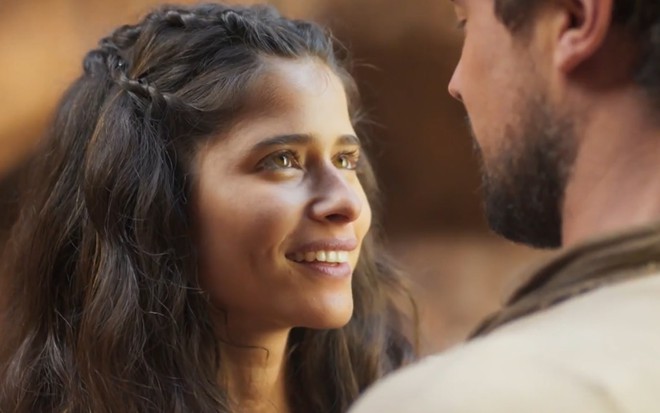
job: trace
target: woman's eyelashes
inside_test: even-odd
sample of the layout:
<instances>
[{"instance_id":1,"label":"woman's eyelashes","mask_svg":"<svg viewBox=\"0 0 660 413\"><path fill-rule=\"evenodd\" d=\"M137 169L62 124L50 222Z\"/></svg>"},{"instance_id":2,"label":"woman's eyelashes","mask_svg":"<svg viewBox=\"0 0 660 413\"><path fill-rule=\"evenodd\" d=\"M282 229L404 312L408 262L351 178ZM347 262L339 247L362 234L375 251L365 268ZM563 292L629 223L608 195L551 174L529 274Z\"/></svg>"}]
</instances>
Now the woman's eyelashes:
<instances>
[{"instance_id":1,"label":"woman's eyelashes","mask_svg":"<svg viewBox=\"0 0 660 413\"><path fill-rule=\"evenodd\" d=\"M359 150L355 149L356 150L341 152L335 155L333 159L333 163L336 167L340 169L355 170L358 168L360 157Z\"/></svg>"},{"instance_id":2,"label":"woman's eyelashes","mask_svg":"<svg viewBox=\"0 0 660 413\"><path fill-rule=\"evenodd\" d=\"M260 160L257 166L258 170L265 171L279 171L295 169L306 170L306 166L299 152L291 149L285 149L270 154ZM332 163L337 169L354 170L358 168L360 158L359 149L337 152L332 158Z\"/></svg>"},{"instance_id":3,"label":"woman's eyelashes","mask_svg":"<svg viewBox=\"0 0 660 413\"><path fill-rule=\"evenodd\" d=\"M296 169L302 169L299 154L295 151L287 149L288 150L283 150L270 154L261 160L258 165L258 170L272 171L295 168Z\"/></svg>"}]
</instances>

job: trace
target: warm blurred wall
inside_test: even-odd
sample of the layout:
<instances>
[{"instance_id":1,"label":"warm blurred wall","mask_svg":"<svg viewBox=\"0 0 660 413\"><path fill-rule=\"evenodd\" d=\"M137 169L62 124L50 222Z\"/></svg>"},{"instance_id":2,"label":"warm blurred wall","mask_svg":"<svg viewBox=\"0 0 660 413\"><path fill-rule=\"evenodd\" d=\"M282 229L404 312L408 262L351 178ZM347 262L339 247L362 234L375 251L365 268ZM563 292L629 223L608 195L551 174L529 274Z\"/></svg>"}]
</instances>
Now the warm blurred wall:
<instances>
[{"instance_id":1,"label":"warm blurred wall","mask_svg":"<svg viewBox=\"0 0 660 413\"><path fill-rule=\"evenodd\" d=\"M458 55L461 41L449 0L399 0L272 0L288 16L314 19L330 26L343 43L351 49L356 63L355 70L371 123L367 129L385 197L385 226L394 247L410 269L424 310L425 351L439 349L463 337L482 315L497 307L504 292L533 256L528 250L513 246L486 234L479 206L477 166L471 152L471 143L464 125L464 110L446 94L446 87ZM135 21L160 0L0 0L0 178L0 243L9 213L17 181L8 175L27 158L42 134L58 98L67 86L81 71L81 62L85 52L117 25ZM257 3L252 0L233 3Z\"/></svg>"}]
</instances>

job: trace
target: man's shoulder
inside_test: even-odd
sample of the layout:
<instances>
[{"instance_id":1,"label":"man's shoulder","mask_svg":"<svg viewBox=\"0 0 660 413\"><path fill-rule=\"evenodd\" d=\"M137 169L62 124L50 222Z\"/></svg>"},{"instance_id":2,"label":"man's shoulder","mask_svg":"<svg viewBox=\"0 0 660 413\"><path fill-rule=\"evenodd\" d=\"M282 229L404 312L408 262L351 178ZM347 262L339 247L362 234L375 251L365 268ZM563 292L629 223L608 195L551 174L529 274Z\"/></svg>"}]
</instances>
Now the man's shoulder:
<instances>
[{"instance_id":1,"label":"man's shoulder","mask_svg":"<svg viewBox=\"0 0 660 413\"><path fill-rule=\"evenodd\" d=\"M558 330L567 333L577 333L582 330L586 335L570 335L570 338L574 341L604 334L611 334L614 328L634 334L647 334L639 327L657 323L660 319L660 272L643 277L605 286L582 295L577 296L539 312L504 325L486 337L498 337L508 335L521 335L517 337L523 341L532 339L536 335L543 335L544 341L552 343L556 342L561 343L567 338L566 334L558 335L554 333Z\"/></svg>"},{"instance_id":2,"label":"man's shoulder","mask_svg":"<svg viewBox=\"0 0 660 413\"><path fill-rule=\"evenodd\" d=\"M429 357L410 367L388 377L367 392L365 396L357 402L351 413L438 413L555 413L559 411L574 412L616 412L610 400L600 397L603 391L596 386L584 385L584 379L578 375L567 374L564 367L516 348L506 347L507 342L499 341L495 346L490 340L487 346L477 343L454 349L443 355Z\"/></svg>"},{"instance_id":3,"label":"man's shoulder","mask_svg":"<svg viewBox=\"0 0 660 413\"><path fill-rule=\"evenodd\" d=\"M660 404L660 359L657 355L660 344L660 274L601 288L505 326L486 336L461 345L443 354L429 357L409 368L386 379L357 404L355 413L413 411L420 413L435 411L468 413L486 412L553 411L646 412ZM547 407L537 405L542 401Z\"/></svg>"}]
</instances>

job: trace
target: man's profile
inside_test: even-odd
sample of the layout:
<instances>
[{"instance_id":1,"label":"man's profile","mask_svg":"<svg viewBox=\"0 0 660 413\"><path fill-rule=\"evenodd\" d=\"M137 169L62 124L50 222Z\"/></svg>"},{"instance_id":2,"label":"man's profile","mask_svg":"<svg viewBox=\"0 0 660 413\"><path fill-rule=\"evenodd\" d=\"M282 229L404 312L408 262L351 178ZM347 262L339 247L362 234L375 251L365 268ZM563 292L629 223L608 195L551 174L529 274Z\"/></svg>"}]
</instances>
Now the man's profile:
<instances>
[{"instance_id":1,"label":"man's profile","mask_svg":"<svg viewBox=\"0 0 660 413\"><path fill-rule=\"evenodd\" d=\"M458 20L465 33L462 55L449 86L449 92L466 106L482 166L485 210L491 229L508 239L536 247L565 249L560 256L546 265L512 296L506 306L481 325L470 341L439 356L433 356L385 380L356 405L354 413L377 412L657 412L660 405L660 280L660 95L660 3L654 0L453 0Z\"/></svg>"}]
</instances>

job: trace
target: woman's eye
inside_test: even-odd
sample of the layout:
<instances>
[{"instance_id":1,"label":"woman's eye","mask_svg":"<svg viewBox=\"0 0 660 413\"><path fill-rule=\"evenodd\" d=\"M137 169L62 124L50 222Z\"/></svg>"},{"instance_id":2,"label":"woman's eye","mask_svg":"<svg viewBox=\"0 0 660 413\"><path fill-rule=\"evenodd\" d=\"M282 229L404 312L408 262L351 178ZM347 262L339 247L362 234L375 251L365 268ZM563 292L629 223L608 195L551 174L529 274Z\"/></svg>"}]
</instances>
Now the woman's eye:
<instances>
[{"instance_id":1,"label":"woman's eye","mask_svg":"<svg viewBox=\"0 0 660 413\"><path fill-rule=\"evenodd\" d=\"M294 152L287 150L270 155L264 159L260 163L260 169L269 170L285 169L296 168L300 168L300 163L297 156Z\"/></svg>"},{"instance_id":2,"label":"woman's eye","mask_svg":"<svg viewBox=\"0 0 660 413\"><path fill-rule=\"evenodd\" d=\"M359 155L356 150L355 152L346 152L338 154L334 159L334 164L337 168L342 169L353 170L357 169L359 159Z\"/></svg>"}]
</instances>

